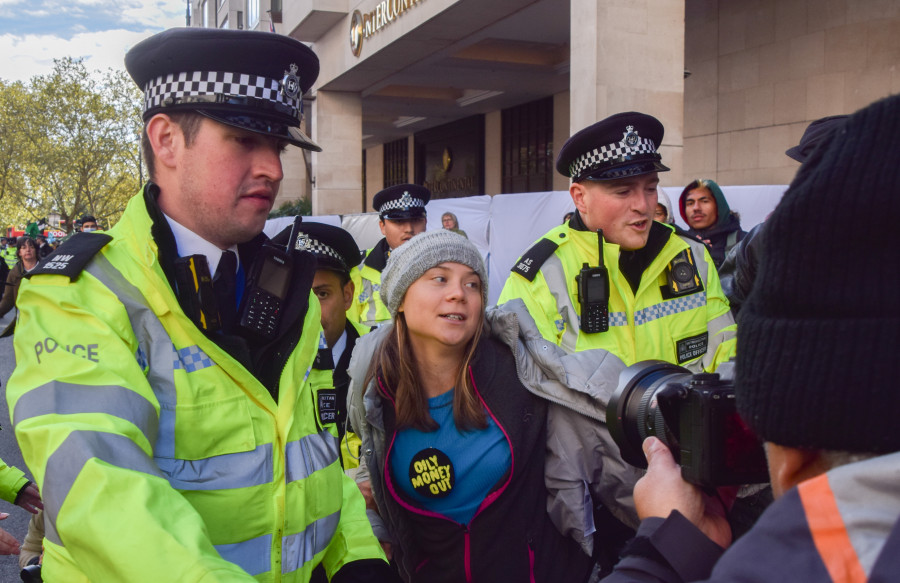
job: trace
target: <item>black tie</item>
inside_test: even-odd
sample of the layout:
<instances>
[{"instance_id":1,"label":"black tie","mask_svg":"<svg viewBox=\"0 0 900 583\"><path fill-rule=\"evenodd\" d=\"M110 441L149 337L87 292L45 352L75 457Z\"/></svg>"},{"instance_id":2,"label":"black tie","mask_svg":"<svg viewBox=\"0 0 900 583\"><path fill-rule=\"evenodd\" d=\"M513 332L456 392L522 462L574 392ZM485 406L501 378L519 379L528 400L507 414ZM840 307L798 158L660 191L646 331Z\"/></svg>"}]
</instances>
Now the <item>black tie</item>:
<instances>
[{"instance_id":1,"label":"black tie","mask_svg":"<svg viewBox=\"0 0 900 583\"><path fill-rule=\"evenodd\" d=\"M234 252L227 250L222 252L213 281L216 294L220 318L222 323L222 330L226 333L231 333L235 325L236 317L236 281L237 259Z\"/></svg>"}]
</instances>

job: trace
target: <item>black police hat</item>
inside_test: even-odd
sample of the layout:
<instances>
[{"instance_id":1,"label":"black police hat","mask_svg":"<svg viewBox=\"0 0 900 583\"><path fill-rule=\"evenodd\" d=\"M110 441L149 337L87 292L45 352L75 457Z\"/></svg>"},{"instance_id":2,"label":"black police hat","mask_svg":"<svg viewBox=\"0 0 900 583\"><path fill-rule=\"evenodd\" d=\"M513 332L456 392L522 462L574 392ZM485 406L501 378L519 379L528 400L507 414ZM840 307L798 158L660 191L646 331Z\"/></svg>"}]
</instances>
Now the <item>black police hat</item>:
<instances>
[{"instance_id":1,"label":"black police hat","mask_svg":"<svg viewBox=\"0 0 900 583\"><path fill-rule=\"evenodd\" d=\"M299 129L302 118L302 96L314 84L319 72L318 58L306 45L290 37L267 32L200 28L175 28L164 31L144 40L129 50L125 57L126 69L144 93L143 118L148 119L158 113L181 111L195 111L224 124L286 140L296 146L315 151L322 149Z\"/></svg>"},{"instance_id":2,"label":"black police hat","mask_svg":"<svg viewBox=\"0 0 900 583\"><path fill-rule=\"evenodd\" d=\"M378 192L373 199L373 204L382 220L399 220L426 217L425 205L430 201L431 193L426 187L412 184L402 184L389 187Z\"/></svg>"},{"instance_id":3,"label":"black police hat","mask_svg":"<svg viewBox=\"0 0 900 583\"><path fill-rule=\"evenodd\" d=\"M662 141L664 128L656 118L646 114L635 112L625 112L610 116L574 134L561 148L556 163L556 170L576 182L587 179L601 181L612 180L661 171L670 170L660 162L661 157L657 151Z\"/></svg>"},{"instance_id":4,"label":"black police hat","mask_svg":"<svg viewBox=\"0 0 900 583\"><path fill-rule=\"evenodd\" d=\"M816 147L830 136L838 126L842 125L848 117L847 115L836 115L822 118L811 122L804 132L798 145L797 145L786 150L785 154L796 161L803 163Z\"/></svg>"},{"instance_id":5,"label":"black police hat","mask_svg":"<svg viewBox=\"0 0 900 583\"><path fill-rule=\"evenodd\" d=\"M296 249L304 249L315 254L320 268L325 268L348 273L350 269L359 263L361 254L357 245L350 233L340 227L314 222L302 222L299 227L299 234L296 244Z\"/></svg>"}]
</instances>

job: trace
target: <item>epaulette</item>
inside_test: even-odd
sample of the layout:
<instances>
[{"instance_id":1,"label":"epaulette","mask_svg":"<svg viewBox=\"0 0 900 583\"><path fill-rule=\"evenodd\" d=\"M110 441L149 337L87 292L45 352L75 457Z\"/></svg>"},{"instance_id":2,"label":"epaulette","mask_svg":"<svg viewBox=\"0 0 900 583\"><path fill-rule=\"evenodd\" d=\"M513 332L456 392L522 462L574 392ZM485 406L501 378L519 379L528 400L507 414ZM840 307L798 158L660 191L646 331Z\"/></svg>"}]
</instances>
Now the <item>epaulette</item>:
<instances>
[{"instance_id":1,"label":"epaulette","mask_svg":"<svg viewBox=\"0 0 900 583\"><path fill-rule=\"evenodd\" d=\"M520 275L532 283L544 262L555 252L559 245L549 239L543 238L523 254L511 271Z\"/></svg>"},{"instance_id":2,"label":"epaulette","mask_svg":"<svg viewBox=\"0 0 900 583\"><path fill-rule=\"evenodd\" d=\"M74 281L94 255L102 249L113 237L103 233L77 233L67 240L54 251L42 260L38 264L26 277L43 274L65 275Z\"/></svg>"}]
</instances>

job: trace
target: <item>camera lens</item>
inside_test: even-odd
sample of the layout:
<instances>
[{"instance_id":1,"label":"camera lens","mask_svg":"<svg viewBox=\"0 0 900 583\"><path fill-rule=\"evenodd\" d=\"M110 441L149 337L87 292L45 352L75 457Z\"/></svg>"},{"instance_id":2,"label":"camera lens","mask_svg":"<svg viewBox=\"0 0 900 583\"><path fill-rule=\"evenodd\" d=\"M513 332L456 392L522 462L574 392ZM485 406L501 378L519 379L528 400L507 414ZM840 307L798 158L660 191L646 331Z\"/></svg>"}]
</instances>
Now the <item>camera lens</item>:
<instances>
[{"instance_id":1,"label":"camera lens","mask_svg":"<svg viewBox=\"0 0 900 583\"><path fill-rule=\"evenodd\" d=\"M641 446L646 437L655 436L662 441L674 452L678 452L678 443L671 431L667 428L661 411L657 406L657 394L663 388L673 383L682 384L687 383L691 376L687 369L664 361L643 361L627 368L621 373L618 386L609 402L606 413L606 421L611 435L618 446L623 459L631 465L645 469L647 465Z\"/></svg>"},{"instance_id":2,"label":"camera lens","mask_svg":"<svg viewBox=\"0 0 900 583\"><path fill-rule=\"evenodd\" d=\"M674 279L678 282L682 284L688 283L692 280L694 275L693 270L689 264L685 263L678 263L674 268L672 274Z\"/></svg>"}]
</instances>

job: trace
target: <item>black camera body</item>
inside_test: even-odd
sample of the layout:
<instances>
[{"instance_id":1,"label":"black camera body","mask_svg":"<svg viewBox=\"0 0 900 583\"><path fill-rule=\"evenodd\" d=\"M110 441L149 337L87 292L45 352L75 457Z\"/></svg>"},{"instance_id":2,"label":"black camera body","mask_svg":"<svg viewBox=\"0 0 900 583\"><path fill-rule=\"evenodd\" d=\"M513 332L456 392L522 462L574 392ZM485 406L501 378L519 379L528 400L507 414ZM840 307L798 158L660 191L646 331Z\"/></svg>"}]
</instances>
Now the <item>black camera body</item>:
<instances>
[{"instance_id":1,"label":"black camera body","mask_svg":"<svg viewBox=\"0 0 900 583\"><path fill-rule=\"evenodd\" d=\"M764 483L769 481L766 459L761 443L740 417L736 410L732 362L721 364L718 373L692 374L682 367L661 361L644 361L633 365L622 372L619 384L607 408L607 424L624 460L635 467L647 468L641 445L646 437L655 436L667 445L681 468L684 480L703 487Z\"/></svg>"}]
</instances>

